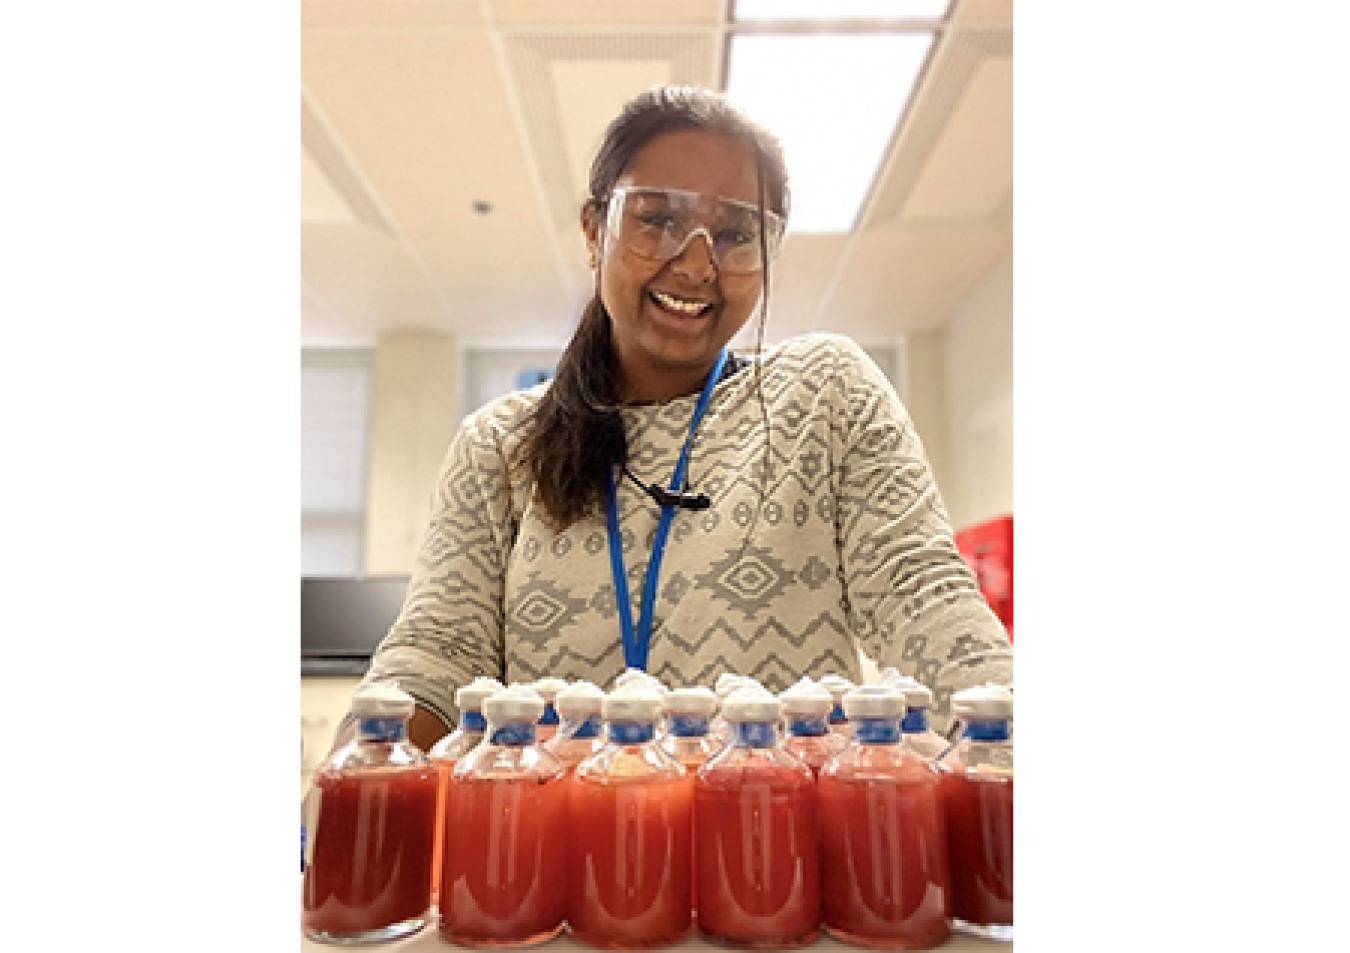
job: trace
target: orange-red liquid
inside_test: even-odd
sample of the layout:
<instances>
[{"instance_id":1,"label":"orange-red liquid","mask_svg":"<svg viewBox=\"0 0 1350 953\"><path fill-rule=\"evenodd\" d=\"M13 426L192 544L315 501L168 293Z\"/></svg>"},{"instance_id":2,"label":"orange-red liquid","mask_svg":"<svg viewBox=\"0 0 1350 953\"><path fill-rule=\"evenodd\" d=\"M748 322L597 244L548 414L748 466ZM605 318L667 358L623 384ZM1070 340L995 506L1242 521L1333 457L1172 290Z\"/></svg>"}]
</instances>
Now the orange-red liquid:
<instances>
[{"instance_id":1,"label":"orange-red liquid","mask_svg":"<svg viewBox=\"0 0 1350 953\"><path fill-rule=\"evenodd\" d=\"M937 945L949 935L948 920L950 897L947 851L937 779L930 774L902 780L903 768L890 772L875 771L867 775L827 772L818 781L822 834L823 919L830 932L844 940L870 946L915 949Z\"/></svg>"},{"instance_id":2,"label":"orange-red liquid","mask_svg":"<svg viewBox=\"0 0 1350 953\"><path fill-rule=\"evenodd\" d=\"M430 903L431 850L437 787L434 772L427 766L344 773L319 771L313 781L321 799L316 823L308 836L313 839L313 854L304 874L302 923L305 929L338 934L362 933L427 915Z\"/></svg>"},{"instance_id":3,"label":"orange-red liquid","mask_svg":"<svg viewBox=\"0 0 1350 953\"><path fill-rule=\"evenodd\" d=\"M1011 776L971 774L958 767L942 772L941 789L945 811L952 891L952 915L972 925L1013 925L1013 780Z\"/></svg>"},{"instance_id":4,"label":"orange-red liquid","mask_svg":"<svg viewBox=\"0 0 1350 953\"><path fill-rule=\"evenodd\" d=\"M569 885L568 918L571 932L584 942L598 947L633 947L666 945L684 936L691 927L691 897L692 777L631 780L574 775L570 780L570 847L567 874Z\"/></svg>"},{"instance_id":5,"label":"orange-red liquid","mask_svg":"<svg viewBox=\"0 0 1350 953\"><path fill-rule=\"evenodd\" d=\"M745 770L734 767L720 771L714 765L695 779L695 797L699 926L705 933L741 944L766 947L799 945L819 935L821 904L817 804L814 778L804 766Z\"/></svg>"},{"instance_id":6,"label":"orange-red liquid","mask_svg":"<svg viewBox=\"0 0 1350 953\"><path fill-rule=\"evenodd\" d=\"M566 904L565 862L566 858L567 792L562 780L453 778L447 790L440 900L440 932L451 941L465 946L504 946L538 942L556 935L564 919Z\"/></svg>"}]
</instances>

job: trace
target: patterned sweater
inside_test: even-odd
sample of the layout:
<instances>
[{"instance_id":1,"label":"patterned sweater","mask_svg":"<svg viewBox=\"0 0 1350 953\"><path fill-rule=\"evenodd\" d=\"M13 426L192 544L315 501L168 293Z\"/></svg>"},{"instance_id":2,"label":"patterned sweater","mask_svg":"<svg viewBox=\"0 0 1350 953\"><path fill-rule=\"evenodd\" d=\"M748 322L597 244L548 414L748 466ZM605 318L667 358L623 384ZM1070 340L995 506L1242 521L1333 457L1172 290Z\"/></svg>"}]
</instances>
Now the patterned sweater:
<instances>
[{"instance_id":1,"label":"patterned sweater","mask_svg":"<svg viewBox=\"0 0 1350 953\"><path fill-rule=\"evenodd\" d=\"M812 334L765 349L760 368L745 368L717 383L689 453L688 487L713 498L709 510L676 510L660 569L647 669L669 686L711 685L722 671L752 675L776 693L807 674L816 679L830 671L860 680L859 647L880 664L914 676L934 690L933 727L947 731L951 691L989 680L1012 684L1012 655L1006 632L987 606L952 541L950 524L908 413L885 377L854 341L838 335ZM521 423L548 384L493 400L466 419L448 450L433 498L433 510L401 614L375 652L365 682L394 681L452 728L458 719L454 691L479 674L514 683L550 675L592 681L606 689L625 667L604 514L586 518L558 534L540 517L527 468L509 467L522 436ZM631 471L644 483L667 485L698 398L694 394L658 404L623 408ZM628 479L619 481L617 499L628 590L635 622L660 508Z\"/></svg>"}]
</instances>

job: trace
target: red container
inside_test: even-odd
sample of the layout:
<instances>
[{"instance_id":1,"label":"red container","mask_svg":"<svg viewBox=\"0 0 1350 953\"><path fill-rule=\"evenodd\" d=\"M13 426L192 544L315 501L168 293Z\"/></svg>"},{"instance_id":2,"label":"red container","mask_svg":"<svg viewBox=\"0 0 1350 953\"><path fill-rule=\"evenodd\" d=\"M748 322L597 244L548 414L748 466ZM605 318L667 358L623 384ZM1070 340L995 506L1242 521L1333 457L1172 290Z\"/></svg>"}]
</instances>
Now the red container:
<instances>
[{"instance_id":1,"label":"red container","mask_svg":"<svg viewBox=\"0 0 1350 953\"><path fill-rule=\"evenodd\" d=\"M314 782L321 802L314 831L314 854L305 872L303 924L308 930L337 936L376 932L385 927L426 917L429 908L432 835L437 786L434 770L425 764L404 768L383 768L357 772L319 771Z\"/></svg>"},{"instance_id":2,"label":"red container","mask_svg":"<svg viewBox=\"0 0 1350 953\"><path fill-rule=\"evenodd\" d=\"M1005 626L1011 643L1013 634L1013 516L1007 515L990 519L962 529L954 533L955 543L963 558L975 574L981 591L994 613Z\"/></svg>"}]
</instances>

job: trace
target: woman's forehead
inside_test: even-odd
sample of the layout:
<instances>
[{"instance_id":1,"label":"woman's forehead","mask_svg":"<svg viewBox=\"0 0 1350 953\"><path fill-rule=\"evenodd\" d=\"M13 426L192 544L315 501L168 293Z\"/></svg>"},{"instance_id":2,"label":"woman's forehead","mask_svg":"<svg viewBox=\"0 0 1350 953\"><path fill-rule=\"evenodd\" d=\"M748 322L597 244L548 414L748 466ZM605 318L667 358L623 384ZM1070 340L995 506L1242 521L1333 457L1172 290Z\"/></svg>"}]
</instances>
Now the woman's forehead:
<instances>
[{"instance_id":1,"label":"woman's forehead","mask_svg":"<svg viewBox=\"0 0 1350 953\"><path fill-rule=\"evenodd\" d=\"M724 133L701 129L681 129L664 133L652 139L637 152L615 185L624 186L661 186L738 200L753 205L757 204L758 193L755 152L748 141Z\"/></svg>"}]
</instances>

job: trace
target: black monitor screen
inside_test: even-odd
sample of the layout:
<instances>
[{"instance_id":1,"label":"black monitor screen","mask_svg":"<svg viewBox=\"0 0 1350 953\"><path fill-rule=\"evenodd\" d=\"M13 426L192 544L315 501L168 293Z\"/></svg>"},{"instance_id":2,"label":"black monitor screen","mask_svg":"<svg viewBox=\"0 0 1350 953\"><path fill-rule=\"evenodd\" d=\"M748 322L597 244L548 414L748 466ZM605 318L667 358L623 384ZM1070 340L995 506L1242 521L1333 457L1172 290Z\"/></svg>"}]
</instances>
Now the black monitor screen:
<instances>
[{"instance_id":1,"label":"black monitor screen","mask_svg":"<svg viewBox=\"0 0 1350 953\"><path fill-rule=\"evenodd\" d=\"M301 636L302 672L308 661L318 662L315 674L324 667L323 661L348 663L346 667L363 672L375 647L388 631L401 609L410 577L405 575L353 578L301 578Z\"/></svg>"}]
</instances>

